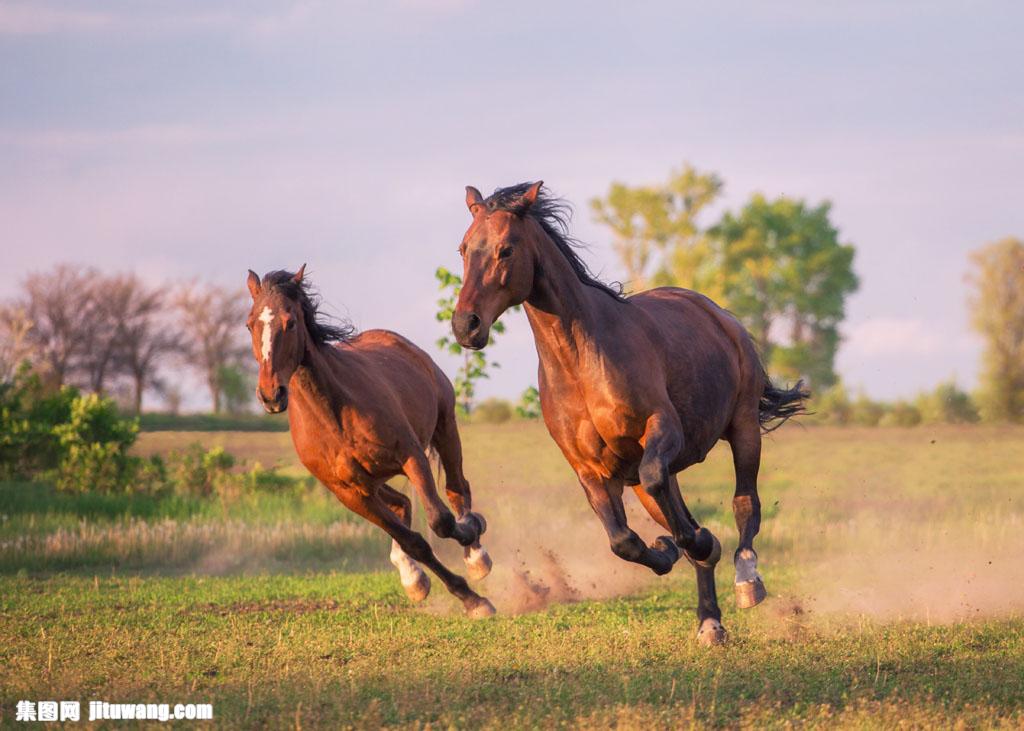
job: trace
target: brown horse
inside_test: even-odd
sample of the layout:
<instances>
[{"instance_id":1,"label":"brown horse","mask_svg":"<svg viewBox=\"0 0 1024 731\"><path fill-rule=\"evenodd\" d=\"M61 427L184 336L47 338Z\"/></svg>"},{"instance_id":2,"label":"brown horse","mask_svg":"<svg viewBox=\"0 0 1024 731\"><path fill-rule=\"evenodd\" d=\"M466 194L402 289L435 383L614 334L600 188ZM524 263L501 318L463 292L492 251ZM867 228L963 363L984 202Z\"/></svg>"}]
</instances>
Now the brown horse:
<instances>
[{"instance_id":1,"label":"brown horse","mask_svg":"<svg viewBox=\"0 0 1024 731\"><path fill-rule=\"evenodd\" d=\"M247 282L253 301L247 324L252 335L253 353L259 365L258 398L270 414L288 410L290 432L299 459L346 507L384 529L393 539L390 559L399 571L403 587L411 600L422 601L430 591L430 580L419 565L428 566L463 604L469 617L491 616L495 610L489 601L473 592L463 578L451 572L437 559L427 541L411 528L411 501L386 481L402 473L407 477L424 505L431 529L440 537L455 539L462 545L470 577L481 578L489 572L492 562L478 541L487 526L480 515L471 511L471 489L463 474L461 444L454 413L455 399L451 383L426 353L398 334L376 329L356 335L352 328L327 324L317 312L318 302L304 277L304 266L296 273L275 270L261 279L250 269ZM426 451L431 448L437 451L446 476L446 491L455 516L439 498Z\"/></svg>"},{"instance_id":2,"label":"brown horse","mask_svg":"<svg viewBox=\"0 0 1024 731\"><path fill-rule=\"evenodd\" d=\"M453 331L461 346L477 349L486 345L491 324L509 307L523 303L535 338L539 359L539 386L544 422L580 480L589 501L608 533L612 551L619 557L645 565L659 575L669 572L682 551L697 570L699 641L714 645L726 639L715 591L714 568L722 553L718 539L696 522L681 497L675 474L703 459L720 438L730 442L737 479L733 507L741 539L735 555L737 605L752 607L766 596L752 543L760 524L760 505L756 486L763 426L801 412L806 393L799 386L786 390L774 387L766 376L750 336L735 318L704 296L688 290L664 287L625 298L619 289L598 281L578 256L567 233L567 206L543 193L539 182L500 189L486 199L474 187L468 187L466 201L473 219L459 249L464 261L464 281L452 321ZM672 533L648 546L627 525L621 494L629 484L654 520Z\"/></svg>"}]
</instances>

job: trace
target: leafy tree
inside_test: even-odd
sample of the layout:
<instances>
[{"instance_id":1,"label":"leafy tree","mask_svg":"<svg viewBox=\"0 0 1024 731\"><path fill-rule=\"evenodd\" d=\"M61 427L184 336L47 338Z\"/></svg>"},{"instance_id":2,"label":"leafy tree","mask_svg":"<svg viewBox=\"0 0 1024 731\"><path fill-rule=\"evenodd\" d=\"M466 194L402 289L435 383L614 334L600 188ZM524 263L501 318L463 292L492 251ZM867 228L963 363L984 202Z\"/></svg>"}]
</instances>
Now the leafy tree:
<instances>
[{"instance_id":1,"label":"leafy tree","mask_svg":"<svg viewBox=\"0 0 1024 731\"><path fill-rule=\"evenodd\" d=\"M539 391L536 386L530 386L524 390L516 407L516 413L520 418L531 419L536 419L541 417L541 409Z\"/></svg>"},{"instance_id":2,"label":"leafy tree","mask_svg":"<svg viewBox=\"0 0 1024 731\"><path fill-rule=\"evenodd\" d=\"M973 269L968 279L973 291L970 303L974 327L985 340L982 377L979 399L982 416L987 420L1024 422L1024 243L1017 239L1007 238L989 245L974 253L971 258Z\"/></svg>"},{"instance_id":3,"label":"leafy tree","mask_svg":"<svg viewBox=\"0 0 1024 731\"><path fill-rule=\"evenodd\" d=\"M223 404L228 414L237 414L247 412L253 401L254 384L251 371L243 368L237 364L222 366L219 375Z\"/></svg>"},{"instance_id":4,"label":"leafy tree","mask_svg":"<svg viewBox=\"0 0 1024 731\"><path fill-rule=\"evenodd\" d=\"M596 220L610 228L614 237L614 245L626 270L628 279L633 288L642 288L648 284L673 284L709 292L714 279L708 242L697 221L701 213L719 197L723 183L714 173L703 173L686 164L681 171L673 173L665 183L649 186L630 186L617 182L612 184L606 197L592 199L590 203Z\"/></svg>"},{"instance_id":5,"label":"leafy tree","mask_svg":"<svg viewBox=\"0 0 1024 731\"><path fill-rule=\"evenodd\" d=\"M844 317L846 299L860 284L852 268L854 249L852 245L840 243L838 232L829 220L830 204L826 202L812 208L802 201L781 197L771 201L756 194L737 214L727 212L711 231L722 277L726 303L751 331L772 371L787 377L804 377L814 385L827 387L835 383L834 360L839 343L838 326Z\"/></svg>"},{"instance_id":6,"label":"leafy tree","mask_svg":"<svg viewBox=\"0 0 1024 731\"><path fill-rule=\"evenodd\" d=\"M466 415L471 412L476 392L476 385L479 380L489 377L487 369L500 367L497 362L488 361L484 350L475 351L464 348L453 338L449 327L443 336L436 341L438 348L453 355L462 356L463 362L453 382L456 394L457 408ZM462 284L462 278L444 267L438 267L434 274L444 295L437 300L438 310L435 318L440 322L450 322ZM505 325L499 321L492 324L488 345L492 345L496 336L505 332Z\"/></svg>"}]
</instances>

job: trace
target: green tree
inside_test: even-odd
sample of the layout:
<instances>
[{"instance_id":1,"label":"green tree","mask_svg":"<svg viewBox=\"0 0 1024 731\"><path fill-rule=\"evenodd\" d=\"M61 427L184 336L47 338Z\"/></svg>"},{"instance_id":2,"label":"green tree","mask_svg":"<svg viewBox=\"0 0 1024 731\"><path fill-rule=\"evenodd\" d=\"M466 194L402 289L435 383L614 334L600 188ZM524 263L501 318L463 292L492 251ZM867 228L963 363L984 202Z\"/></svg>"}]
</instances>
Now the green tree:
<instances>
[{"instance_id":1,"label":"green tree","mask_svg":"<svg viewBox=\"0 0 1024 731\"><path fill-rule=\"evenodd\" d=\"M538 387L531 385L522 392L519 402L516 406L516 413L520 418L529 419L538 419L542 414Z\"/></svg>"},{"instance_id":2,"label":"green tree","mask_svg":"<svg viewBox=\"0 0 1024 731\"><path fill-rule=\"evenodd\" d=\"M447 328L444 335L436 341L438 348L453 355L462 356L463 362L453 382L456 394L457 407L463 414L469 414L472 410L478 381L489 377L488 369L501 367L497 362L488 361L484 350L471 350L463 348L452 336L450 328ZM444 267L438 267L434 274L444 295L437 300L438 310L435 318L440 322L450 323L462 284L462 278ZM491 327L488 345L494 344L495 336L505 332L505 325L498 320Z\"/></svg>"},{"instance_id":3,"label":"green tree","mask_svg":"<svg viewBox=\"0 0 1024 731\"><path fill-rule=\"evenodd\" d=\"M595 219L611 229L614 239L614 246L626 270L628 281L635 290L651 284L673 284L709 292L714 280L713 260L706 237L697 220L702 212L719 197L723 183L714 173L703 173L686 164L681 171L673 173L667 182L649 186L630 186L617 182L611 184L606 198L593 198L590 203Z\"/></svg>"},{"instance_id":4,"label":"green tree","mask_svg":"<svg viewBox=\"0 0 1024 731\"><path fill-rule=\"evenodd\" d=\"M1017 239L1007 238L989 245L974 253L971 258L972 268L968 280L973 290L970 305L974 327L985 340L979 402L982 417L986 420L1024 422L1024 243Z\"/></svg>"},{"instance_id":5,"label":"green tree","mask_svg":"<svg viewBox=\"0 0 1024 731\"><path fill-rule=\"evenodd\" d=\"M830 204L826 202L811 208L803 201L782 197L770 201L756 194L738 213L727 212L711 231L723 282L724 300L729 309L740 318L752 333L772 371L785 377L802 377L819 387L835 384L834 360L839 343L838 326L844 317L846 298L860 286L852 267L854 251L853 245L840 243L838 232L829 219Z\"/></svg>"}]
</instances>

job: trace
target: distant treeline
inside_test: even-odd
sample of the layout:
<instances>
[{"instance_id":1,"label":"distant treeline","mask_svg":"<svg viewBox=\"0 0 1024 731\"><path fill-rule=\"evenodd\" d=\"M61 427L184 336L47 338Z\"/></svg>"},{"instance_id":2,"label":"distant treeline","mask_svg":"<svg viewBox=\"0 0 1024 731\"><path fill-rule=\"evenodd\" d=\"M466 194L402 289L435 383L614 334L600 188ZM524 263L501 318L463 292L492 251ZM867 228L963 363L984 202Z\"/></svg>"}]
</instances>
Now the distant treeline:
<instances>
[{"instance_id":1,"label":"distant treeline","mask_svg":"<svg viewBox=\"0 0 1024 731\"><path fill-rule=\"evenodd\" d=\"M197 282L179 285L150 286L133 274L108 274L63 263L46 272L33 273L23 281L19 295L0 305L0 382L10 382L20 364L28 360L46 388L56 391L66 384L102 396L113 396L124 409L141 413L146 392L160 395L173 413L183 401L181 370L194 373L207 388L214 413L244 411L252 401L251 375L240 366L249 348L245 334L246 299L241 289L235 290Z\"/></svg>"}]
</instances>

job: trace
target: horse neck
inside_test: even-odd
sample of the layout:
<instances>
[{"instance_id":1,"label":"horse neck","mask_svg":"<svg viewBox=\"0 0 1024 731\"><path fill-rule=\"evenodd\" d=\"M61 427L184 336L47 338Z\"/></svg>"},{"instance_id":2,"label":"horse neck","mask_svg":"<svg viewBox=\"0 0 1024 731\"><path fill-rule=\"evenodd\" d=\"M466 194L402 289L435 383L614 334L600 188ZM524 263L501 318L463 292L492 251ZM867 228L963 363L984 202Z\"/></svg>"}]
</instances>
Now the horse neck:
<instances>
[{"instance_id":1,"label":"horse neck","mask_svg":"<svg viewBox=\"0 0 1024 731\"><path fill-rule=\"evenodd\" d=\"M303 358L289 380L290 399L300 410L325 411L332 411L332 404L344 399L344 377L338 377L339 368L344 366L344 358L341 352L329 344L318 344L307 334Z\"/></svg>"},{"instance_id":2,"label":"horse neck","mask_svg":"<svg viewBox=\"0 0 1024 731\"><path fill-rule=\"evenodd\" d=\"M601 322L614 314L615 301L601 292L582 283L569 263L546 234L542 234L536 244L537 260L533 290L523 305L534 334L539 357L545 363L578 360L581 354L595 346L602 338Z\"/></svg>"}]
</instances>

